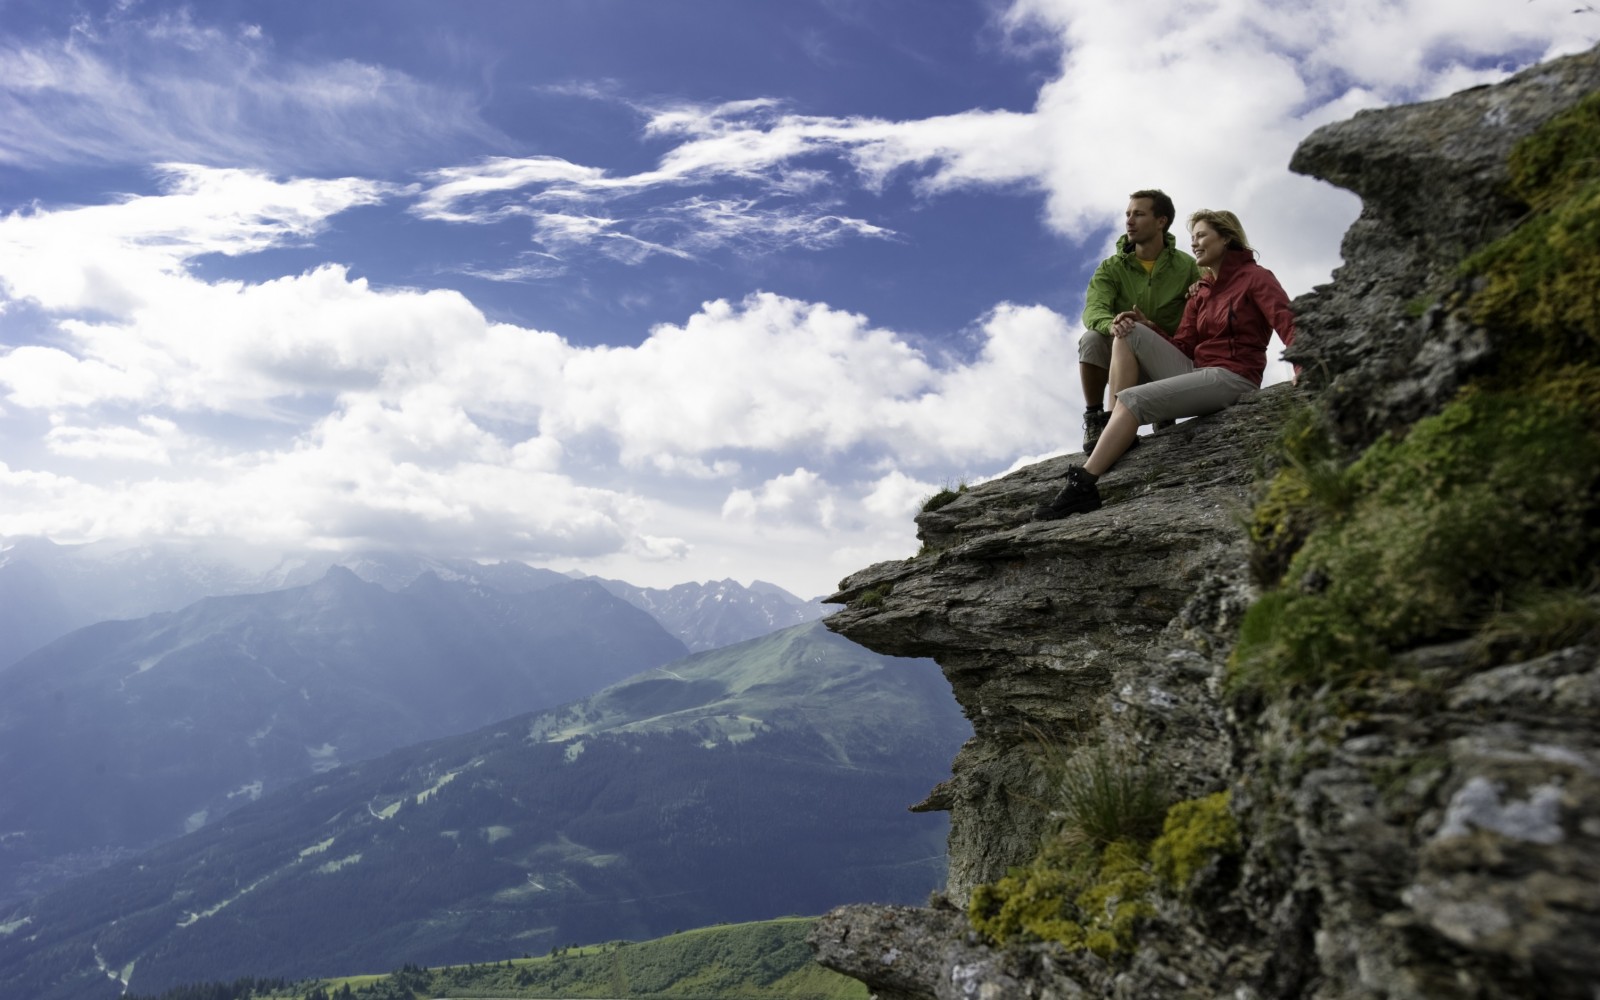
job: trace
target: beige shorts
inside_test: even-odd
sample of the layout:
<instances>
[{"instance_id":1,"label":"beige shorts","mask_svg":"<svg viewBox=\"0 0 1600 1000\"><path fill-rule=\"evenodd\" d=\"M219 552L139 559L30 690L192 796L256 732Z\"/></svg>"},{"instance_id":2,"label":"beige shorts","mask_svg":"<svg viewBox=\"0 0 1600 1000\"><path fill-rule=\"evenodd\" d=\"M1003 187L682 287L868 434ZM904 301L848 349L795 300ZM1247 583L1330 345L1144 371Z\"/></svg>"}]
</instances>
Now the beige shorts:
<instances>
[{"instance_id":1,"label":"beige shorts","mask_svg":"<svg viewBox=\"0 0 1600 1000\"><path fill-rule=\"evenodd\" d=\"M1224 368L1195 368L1191 360L1162 335L1139 323L1126 339L1139 363L1142 384L1130 387L1118 394L1117 399L1138 417L1141 424L1202 415L1220 410L1232 404L1242 395L1259 387L1250 380Z\"/></svg>"},{"instance_id":2,"label":"beige shorts","mask_svg":"<svg viewBox=\"0 0 1600 1000\"><path fill-rule=\"evenodd\" d=\"M1093 330L1085 330L1078 343L1080 362L1109 370L1113 337L1111 335L1099 333Z\"/></svg>"}]
</instances>

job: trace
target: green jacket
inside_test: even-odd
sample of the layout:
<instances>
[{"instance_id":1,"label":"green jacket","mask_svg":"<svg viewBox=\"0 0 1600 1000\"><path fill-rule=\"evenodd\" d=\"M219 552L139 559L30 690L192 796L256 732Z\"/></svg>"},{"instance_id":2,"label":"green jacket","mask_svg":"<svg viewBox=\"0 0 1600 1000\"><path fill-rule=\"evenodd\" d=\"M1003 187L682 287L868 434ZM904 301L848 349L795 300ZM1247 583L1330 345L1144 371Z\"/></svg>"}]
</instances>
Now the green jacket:
<instances>
[{"instance_id":1,"label":"green jacket","mask_svg":"<svg viewBox=\"0 0 1600 1000\"><path fill-rule=\"evenodd\" d=\"M1169 231L1165 236L1165 246L1156 261L1153 271L1147 275L1126 235L1118 238L1116 253L1101 262L1090 281L1082 321L1088 329L1109 335L1111 322L1118 313L1138 306L1168 337L1176 333L1182 319L1187 289L1201 277L1198 266L1189 254L1177 250L1175 237Z\"/></svg>"}]
</instances>

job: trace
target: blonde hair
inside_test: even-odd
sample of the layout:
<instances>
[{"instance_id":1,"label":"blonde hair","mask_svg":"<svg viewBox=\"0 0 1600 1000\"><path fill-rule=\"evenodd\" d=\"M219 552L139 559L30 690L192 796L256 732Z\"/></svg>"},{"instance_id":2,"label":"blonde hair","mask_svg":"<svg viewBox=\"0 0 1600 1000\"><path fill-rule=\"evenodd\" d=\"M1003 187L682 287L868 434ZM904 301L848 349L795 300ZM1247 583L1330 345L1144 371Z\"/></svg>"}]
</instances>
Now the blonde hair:
<instances>
[{"instance_id":1,"label":"blonde hair","mask_svg":"<svg viewBox=\"0 0 1600 1000\"><path fill-rule=\"evenodd\" d=\"M1243 227L1235 213L1224 210L1201 209L1195 212L1189 217L1188 226L1191 231L1197 222L1205 222L1220 236L1224 239L1228 249L1254 251L1254 248L1250 246Z\"/></svg>"}]
</instances>

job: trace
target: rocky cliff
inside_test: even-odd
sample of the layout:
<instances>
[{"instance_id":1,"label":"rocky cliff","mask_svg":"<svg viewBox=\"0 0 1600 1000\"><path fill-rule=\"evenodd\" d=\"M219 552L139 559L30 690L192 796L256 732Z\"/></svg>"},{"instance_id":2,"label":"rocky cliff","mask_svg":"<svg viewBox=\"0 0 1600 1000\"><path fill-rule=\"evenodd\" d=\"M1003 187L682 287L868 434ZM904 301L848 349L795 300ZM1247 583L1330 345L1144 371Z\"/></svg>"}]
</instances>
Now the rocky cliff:
<instances>
[{"instance_id":1,"label":"rocky cliff","mask_svg":"<svg viewBox=\"0 0 1600 1000\"><path fill-rule=\"evenodd\" d=\"M1274 386L1223 412L1152 435L1102 480L1103 510L1054 522L1030 523L1031 507L1052 494L1069 459L1050 460L978 487L917 519L924 550L912 559L875 565L842 581L829 627L879 652L936 658L975 727L950 776L918 808L951 812L949 891L925 908L850 906L827 916L812 937L820 962L866 982L880 998L1031 997L1600 997L1600 614L1595 603L1600 435L1600 49L1433 103L1365 113L1309 136L1291 167L1357 192L1364 202L1334 281L1297 300L1302 387ZM1107 833L1086 818L1085 799L1116 815ZM1128 803L1141 796L1160 798L1151 817Z\"/></svg>"}]
</instances>

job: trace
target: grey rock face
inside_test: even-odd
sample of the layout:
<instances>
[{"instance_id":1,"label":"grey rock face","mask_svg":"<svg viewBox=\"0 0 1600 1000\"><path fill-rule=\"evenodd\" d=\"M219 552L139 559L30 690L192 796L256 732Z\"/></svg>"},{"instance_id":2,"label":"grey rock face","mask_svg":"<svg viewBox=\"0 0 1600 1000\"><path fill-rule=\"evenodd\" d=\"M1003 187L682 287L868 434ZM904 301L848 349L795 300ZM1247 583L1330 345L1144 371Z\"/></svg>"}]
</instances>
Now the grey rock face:
<instances>
[{"instance_id":1,"label":"grey rock face","mask_svg":"<svg viewBox=\"0 0 1600 1000\"><path fill-rule=\"evenodd\" d=\"M1345 440L1363 446L1388 429L1403 427L1438 408L1468 376L1494 363L1488 335L1443 307L1459 289L1455 268L1473 249L1507 232L1527 210L1508 193L1506 160L1514 144L1600 86L1600 55L1593 51L1534 67L1499 85L1471 89L1438 101L1361 113L1346 121L1321 127L1304 140L1291 159L1290 168L1353 191L1363 199L1363 211L1343 238L1344 263L1333 281L1296 301L1298 342L1285 355L1305 367L1307 384L1326 388L1323 403Z\"/></svg>"},{"instance_id":2,"label":"grey rock face","mask_svg":"<svg viewBox=\"0 0 1600 1000\"><path fill-rule=\"evenodd\" d=\"M1524 209L1505 194L1505 156L1516 141L1600 85L1600 49L1431 104L1361 114L1308 137L1292 166L1354 190L1365 200L1335 281L1296 303L1302 322L1293 357L1307 366L1306 388L1272 387L1223 412L1151 436L1102 479L1103 509L1052 523L1030 523L1031 508L1054 493L1068 459L1044 462L982 486L917 519L925 550L914 559L875 565L842 581L828 627L880 652L937 659L975 729L946 780L918 807L951 812L949 905L918 908L847 907L824 918L812 939L822 964L863 980L882 998L1421 998L1600 997L1600 707L1600 651L1585 645L1484 671L1479 648L1465 642L1412 650L1391 678L1271 705L1223 694L1225 664L1254 591L1247 575L1244 521L1263 456L1294 407L1317 405L1352 447L1436 410L1473 371L1493 362L1493 339L1449 309L1456 264L1470 248L1506 229ZM1246 847L1238 864L1205 872L1184 898L1158 898L1132 953L1109 961L1047 943L992 949L969 928L963 911L972 889L1031 859L1052 828L1052 767L1083 753L1109 753L1164 773L1177 800L1229 788Z\"/></svg>"},{"instance_id":3,"label":"grey rock face","mask_svg":"<svg viewBox=\"0 0 1600 1000\"><path fill-rule=\"evenodd\" d=\"M1216 614L1229 621L1244 605L1242 517L1249 511L1254 471L1248 457L1264 450L1291 408L1304 402L1286 385L1250 396L1228 410L1152 435L1100 481L1105 508L1058 521L1031 523L1032 508L1058 491L1068 459L1047 461L971 491L946 507L917 517L927 551L917 559L877 565L846 578L833 602L856 602L826 620L829 627L879 652L938 659L974 726L975 738L957 755L953 776L933 797L952 814L950 894L963 903L970 889L1031 858L1049 819L1045 786L1048 747L1110 742L1176 777L1176 791L1190 797L1219 788L1231 750L1225 719L1209 690L1213 652L1227 652L1206 635ZM889 592L877 605L859 600L868 591Z\"/></svg>"}]
</instances>

